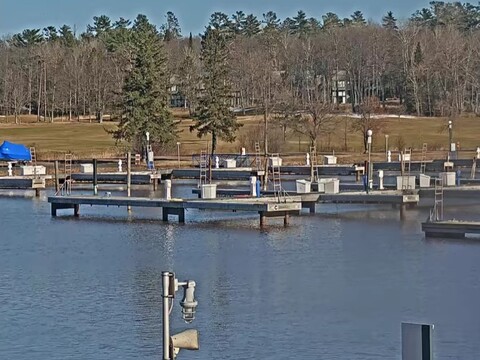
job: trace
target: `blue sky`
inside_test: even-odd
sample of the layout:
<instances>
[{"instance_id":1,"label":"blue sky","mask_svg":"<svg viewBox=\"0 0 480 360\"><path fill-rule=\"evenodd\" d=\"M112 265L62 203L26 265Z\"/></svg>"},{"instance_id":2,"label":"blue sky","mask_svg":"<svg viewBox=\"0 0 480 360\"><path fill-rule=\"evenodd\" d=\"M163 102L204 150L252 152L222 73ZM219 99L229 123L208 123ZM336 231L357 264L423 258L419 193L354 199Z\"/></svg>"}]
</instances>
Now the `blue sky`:
<instances>
[{"instance_id":1,"label":"blue sky","mask_svg":"<svg viewBox=\"0 0 480 360\"><path fill-rule=\"evenodd\" d=\"M184 36L190 31L195 35L202 32L211 14L216 11L220 11L231 14L238 10L254 14L261 18L262 14L270 10L275 11L281 19L294 16L299 9L304 10L308 16L319 18L327 12L335 12L341 17L347 17L356 10L361 10L367 19L378 21L388 11L393 11L395 16L400 19L408 18L414 11L424 7L428 7L429 0L424 1L414 0L302 0L241 0L237 1L227 0L178 0L174 1L156 0L0 0L0 35L14 34L26 28L42 28L50 25L59 26L66 24L76 27L78 32L83 32L93 16L105 14L114 19L121 17L132 19L139 13L147 15L154 23L158 25L164 22L166 11L173 11L179 19Z\"/></svg>"}]
</instances>

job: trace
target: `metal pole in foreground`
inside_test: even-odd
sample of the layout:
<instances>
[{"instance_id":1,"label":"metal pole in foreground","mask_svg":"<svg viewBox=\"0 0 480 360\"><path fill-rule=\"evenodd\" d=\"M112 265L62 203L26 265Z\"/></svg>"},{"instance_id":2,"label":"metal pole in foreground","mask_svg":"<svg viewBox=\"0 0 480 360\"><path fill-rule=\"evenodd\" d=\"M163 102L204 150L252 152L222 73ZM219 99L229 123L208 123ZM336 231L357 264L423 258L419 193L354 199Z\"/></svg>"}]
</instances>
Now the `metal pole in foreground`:
<instances>
[{"instance_id":1,"label":"metal pole in foreground","mask_svg":"<svg viewBox=\"0 0 480 360\"><path fill-rule=\"evenodd\" d=\"M97 159L93 159L93 191L94 195L97 195L98 193L97 174Z\"/></svg>"},{"instance_id":2,"label":"metal pole in foreground","mask_svg":"<svg viewBox=\"0 0 480 360\"><path fill-rule=\"evenodd\" d=\"M385 134L385 155L388 162L388 143L389 135L387 134Z\"/></svg>"},{"instance_id":3,"label":"metal pole in foreground","mask_svg":"<svg viewBox=\"0 0 480 360\"><path fill-rule=\"evenodd\" d=\"M127 155L127 197L130 197L131 195L131 152L128 152ZM131 205L127 206L127 211L131 211Z\"/></svg>"},{"instance_id":4,"label":"metal pole in foreground","mask_svg":"<svg viewBox=\"0 0 480 360\"><path fill-rule=\"evenodd\" d=\"M181 166L180 161L180 144L182 143L178 142L177 143L177 156L178 168L182 167Z\"/></svg>"},{"instance_id":5,"label":"metal pole in foreground","mask_svg":"<svg viewBox=\"0 0 480 360\"><path fill-rule=\"evenodd\" d=\"M373 180L371 172L372 172L373 168L371 165L371 153L372 135L373 133L371 129L367 130L367 141L368 161L368 170L367 177L368 183L367 181L367 186L369 190L373 188L372 187Z\"/></svg>"},{"instance_id":6,"label":"metal pole in foreground","mask_svg":"<svg viewBox=\"0 0 480 360\"><path fill-rule=\"evenodd\" d=\"M165 272L165 270L162 274L162 292L163 314L163 360L170 360L170 341L169 320L169 302L170 276L170 272Z\"/></svg>"}]
</instances>

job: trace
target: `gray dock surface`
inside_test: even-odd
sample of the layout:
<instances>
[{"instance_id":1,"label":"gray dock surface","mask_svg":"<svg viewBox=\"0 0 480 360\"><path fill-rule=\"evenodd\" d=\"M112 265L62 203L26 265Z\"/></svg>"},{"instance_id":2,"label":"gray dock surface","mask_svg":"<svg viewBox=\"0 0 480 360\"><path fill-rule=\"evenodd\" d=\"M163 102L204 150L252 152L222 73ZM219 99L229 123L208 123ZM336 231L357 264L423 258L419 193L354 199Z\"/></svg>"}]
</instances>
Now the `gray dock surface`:
<instances>
[{"instance_id":1,"label":"gray dock surface","mask_svg":"<svg viewBox=\"0 0 480 360\"><path fill-rule=\"evenodd\" d=\"M266 217L284 217L287 225L289 215L299 213L302 207L301 198L295 197L289 198L279 203L276 198L242 199L172 199L170 200L164 199L137 197L128 197L86 196L49 196L48 201L51 205L51 212L52 216L56 216L59 209L73 209L75 215L79 215L79 205L86 205L119 206L142 207L155 207L162 208L163 216L163 221L168 221L168 215L178 215L180 223L185 221L185 209L221 210L224 211L241 211L258 212L260 215L260 224L263 225Z\"/></svg>"},{"instance_id":2,"label":"gray dock surface","mask_svg":"<svg viewBox=\"0 0 480 360\"><path fill-rule=\"evenodd\" d=\"M464 238L466 234L480 234L480 222L465 221L453 220L449 220L445 221L437 221L429 222L429 221L422 223L422 231L424 231L426 237L434 237L457 238Z\"/></svg>"}]
</instances>

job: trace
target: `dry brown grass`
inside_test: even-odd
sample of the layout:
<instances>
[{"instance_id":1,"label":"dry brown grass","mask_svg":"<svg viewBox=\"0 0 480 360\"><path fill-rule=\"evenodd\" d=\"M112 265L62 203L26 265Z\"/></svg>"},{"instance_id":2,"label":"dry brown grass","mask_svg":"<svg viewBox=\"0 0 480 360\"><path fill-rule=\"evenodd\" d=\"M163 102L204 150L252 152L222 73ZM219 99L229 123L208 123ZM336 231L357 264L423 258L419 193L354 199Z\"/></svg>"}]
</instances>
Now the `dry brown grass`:
<instances>
[{"instance_id":1,"label":"dry brown grass","mask_svg":"<svg viewBox=\"0 0 480 360\"><path fill-rule=\"evenodd\" d=\"M62 157L64 152L70 151L80 157L106 157L125 153L125 147L118 147L106 130L115 128L116 124L112 122L91 123L87 120L70 122L61 122L56 119L54 123L36 123L36 116L22 116L20 125L11 124L13 118L1 118L0 129L0 140L7 140L35 147L42 158ZM382 120L382 131L373 135L373 151L378 151L380 158L385 148L385 134L389 135L389 148L393 150L408 147L419 150L426 141L430 150L446 151L448 144L447 118L422 118L412 119L388 118ZM363 159L363 142L361 134L349 131L347 135L347 155L340 155L345 152L344 141L344 118L337 117L338 125L330 135L321 137L318 147L323 151L336 151L341 159ZM263 116L246 116L237 118L242 125L235 143L218 142L217 153L239 153L242 147L246 147L247 152L254 152L253 142L262 140ZM208 138L200 139L188 129L193 123L185 111L176 109L173 114L179 122L179 138L181 154L186 156L207 148ZM480 145L480 119L475 117L462 117L454 120L453 137L455 141L459 142L462 149L474 149ZM309 150L309 139L287 131L285 143L281 129L275 130L272 120L270 126L272 134L269 142L280 148L281 153L294 152L303 153ZM174 144L168 154L175 155L177 150ZM346 120L351 123L352 119Z\"/></svg>"}]
</instances>

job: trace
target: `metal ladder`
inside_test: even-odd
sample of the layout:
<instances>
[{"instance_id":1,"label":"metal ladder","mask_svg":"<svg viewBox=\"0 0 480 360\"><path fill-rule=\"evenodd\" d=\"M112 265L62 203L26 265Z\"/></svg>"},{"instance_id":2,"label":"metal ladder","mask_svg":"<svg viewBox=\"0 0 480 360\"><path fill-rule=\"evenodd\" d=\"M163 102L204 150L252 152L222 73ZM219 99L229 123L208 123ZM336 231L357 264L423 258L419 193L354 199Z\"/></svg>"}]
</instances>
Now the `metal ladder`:
<instances>
[{"instance_id":1,"label":"metal ladder","mask_svg":"<svg viewBox=\"0 0 480 360\"><path fill-rule=\"evenodd\" d=\"M200 156L200 173L199 182L200 180L199 186L200 186L207 183L207 152L204 150L202 150Z\"/></svg>"},{"instance_id":2,"label":"metal ladder","mask_svg":"<svg viewBox=\"0 0 480 360\"><path fill-rule=\"evenodd\" d=\"M314 182L318 181L319 177L318 166L317 155L316 146L311 146L310 149L310 156L311 176L311 181Z\"/></svg>"},{"instance_id":3,"label":"metal ladder","mask_svg":"<svg viewBox=\"0 0 480 360\"><path fill-rule=\"evenodd\" d=\"M409 149L405 149L403 153L402 154L402 167L403 171L402 178L402 190L406 190L410 189L410 184L409 184L411 169L411 156L412 152L410 147ZM407 162L404 158L408 158Z\"/></svg>"},{"instance_id":4,"label":"metal ladder","mask_svg":"<svg viewBox=\"0 0 480 360\"><path fill-rule=\"evenodd\" d=\"M70 153L66 153L65 155L64 168L65 180L63 185L62 186L63 192L62 190L62 195L64 194L69 195L71 194L72 184L72 154Z\"/></svg>"},{"instance_id":5,"label":"metal ladder","mask_svg":"<svg viewBox=\"0 0 480 360\"><path fill-rule=\"evenodd\" d=\"M256 170L258 171L262 170L261 153L260 144L259 142L255 142L255 162Z\"/></svg>"},{"instance_id":6,"label":"metal ladder","mask_svg":"<svg viewBox=\"0 0 480 360\"><path fill-rule=\"evenodd\" d=\"M280 169L279 162L278 160L276 161L272 161L271 171L273 187L274 194L275 196L278 200L279 201L283 194L281 182ZM272 159L279 159L279 155L278 153L276 154L272 154Z\"/></svg>"},{"instance_id":7,"label":"metal ladder","mask_svg":"<svg viewBox=\"0 0 480 360\"><path fill-rule=\"evenodd\" d=\"M436 179L435 180L435 197L434 206L430 213L430 221L441 221L443 220L444 198L443 179L442 178L438 178Z\"/></svg>"},{"instance_id":8,"label":"metal ladder","mask_svg":"<svg viewBox=\"0 0 480 360\"><path fill-rule=\"evenodd\" d=\"M30 149L31 162L33 166L36 166L37 164L36 151L35 147L30 147L29 151Z\"/></svg>"},{"instance_id":9,"label":"metal ladder","mask_svg":"<svg viewBox=\"0 0 480 360\"><path fill-rule=\"evenodd\" d=\"M422 148L422 158L420 168L420 172L421 174L425 174L426 170L426 166L427 148L427 143L423 143Z\"/></svg>"}]
</instances>

